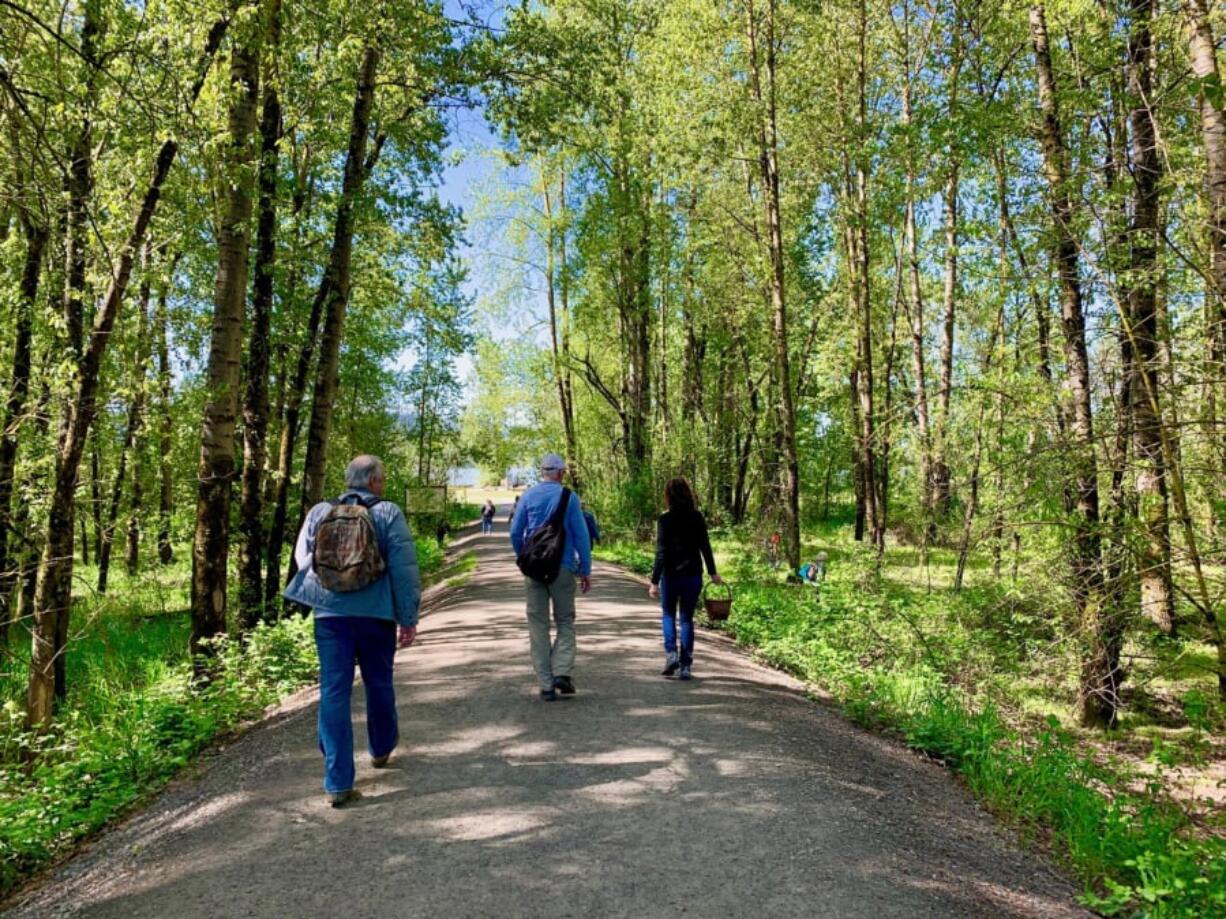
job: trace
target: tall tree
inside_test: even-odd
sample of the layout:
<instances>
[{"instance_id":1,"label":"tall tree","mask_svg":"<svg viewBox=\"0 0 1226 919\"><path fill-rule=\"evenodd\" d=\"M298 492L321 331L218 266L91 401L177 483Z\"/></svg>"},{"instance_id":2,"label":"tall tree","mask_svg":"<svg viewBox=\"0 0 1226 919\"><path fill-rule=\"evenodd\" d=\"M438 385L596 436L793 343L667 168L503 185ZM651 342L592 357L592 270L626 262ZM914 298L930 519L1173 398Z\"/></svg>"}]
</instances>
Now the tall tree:
<instances>
[{"instance_id":1,"label":"tall tree","mask_svg":"<svg viewBox=\"0 0 1226 919\"><path fill-rule=\"evenodd\" d=\"M338 202L329 259L316 296L323 319L307 443L304 475L301 519L309 508L322 499L325 487L328 433L337 391L339 355L351 283L350 273L358 197L377 160L381 144L377 142L368 159L370 119L377 86L376 80L381 53L378 47L369 44L364 50L358 73L340 198Z\"/></svg>"},{"instance_id":2,"label":"tall tree","mask_svg":"<svg viewBox=\"0 0 1226 919\"><path fill-rule=\"evenodd\" d=\"M258 175L258 216L248 355L244 375L241 516L242 540L239 553L240 615L244 628L251 628L264 613L264 577L265 530L263 500L263 479L267 456L266 440L269 426L269 395L268 378L270 367L277 219L276 199L282 115L277 83L277 67L281 36L281 0L267 0L265 14L268 18L265 56L266 68L260 125L260 157Z\"/></svg>"},{"instance_id":3,"label":"tall tree","mask_svg":"<svg viewBox=\"0 0 1226 919\"><path fill-rule=\"evenodd\" d=\"M1133 353L1130 400L1135 454L1138 466L1136 478L1137 509L1143 533L1137 560L1143 613L1168 635L1174 628L1167 484L1163 448L1163 418L1160 393L1162 356L1159 345L1158 286L1159 179L1161 174L1157 129L1153 113L1154 42L1152 28L1155 0L1130 0L1127 76L1131 132L1129 172L1133 182L1131 225L1128 229L1128 264L1125 301L1119 304Z\"/></svg>"},{"instance_id":4,"label":"tall tree","mask_svg":"<svg viewBox=\"0 0 1226 919\"><path fill-rule=\"evenodd\" d=\"M145 186L130 229L120 247L109 285L95 312L89 343L82 355L73 390L66 407L67 419L57 448L45 542L35 588L31 662L27 698L27 720L31 726L44 726L52 716L57 660L61 667L65 646L56 639L66 633L71 604L75 488L86 441L98 408L96 401L102 362L131 277L135 260L161 199L162 189L179 150L179 141L171 136L160 144L154 162L152 174ZM211 25L187 98L193 106L202 88L213 59L229 25L228 16Z\"/></svg>"},{"instance_id":5,"label":"tall tree","mask_svg":"<svg viewBox=\"0 0 1226 919\"><path fill-rule=\"evenodd\" d=\"M770 294L773 340L774 391L778 400L776 414L780 432L782 457L781 488L784 500L782 511L785 545L789 566L795 570L800 564L800 480L793 384L791 369L786 294L785 261L778 153L777 75L778 49L775 0L767 0L760 20L756 13L754 0L746 0L746 30L749 53L750 84L758 107L758 159L768 231L767 243L770 268Z\"/></svg>"},{"instance_id":6,"label":"tall tree","mask_svg":"<svg viewBox=\"0 0 1226 919\"><path fill-rule=\"evenodd\" d=\"M249 24L246 34L236 35L231 52L229 78L228 136L224 164L223 210L217 232L218 248L212 331L207 373L207 400L203 416L196 531L193 547L192 605L192 647L194 654L205 650L207 640L226 630L231 505L235 472L235 427L238 413L243 329L248 276L249 223L252 211L252 167L257 158L253 139L258 103L262 30Z\"/></svg>"},{"instance_id":7,"label":"tall tree","mask_svg":"<svg viewBox=\"0 0 1226 919\"><path fill-rule=\"evenodd\" d=\"M1058 277L1067 379L1065 397L1069 404L1068 447L1069 483L1074 516L1072 544L1070 550L1074 593L1081 616L1086 649L1081 676L1081 718L1088 725L1110 726L1116 720L1119 704L1121 629L1115 610L1107 607L1103 579L1098 490L1093 423L1092 395L1080 272L1075 203L1062 124L1044 5L1031 6L1029 16L1035 60L1040 113L1039 135L1051 213L1050 258Z\"/></svg>"}]
</instances>

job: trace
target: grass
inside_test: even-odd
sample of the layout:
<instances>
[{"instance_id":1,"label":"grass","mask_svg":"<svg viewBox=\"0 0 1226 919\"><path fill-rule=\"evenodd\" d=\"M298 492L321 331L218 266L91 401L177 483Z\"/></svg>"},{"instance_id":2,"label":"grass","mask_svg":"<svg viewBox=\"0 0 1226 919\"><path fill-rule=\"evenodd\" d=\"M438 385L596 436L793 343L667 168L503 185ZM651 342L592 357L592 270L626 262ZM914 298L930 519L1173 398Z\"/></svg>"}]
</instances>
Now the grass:
<instances>
[{"instance_id":1,"label":"grass","mask_svg":"<svg viewBox=\"0 0 1226 919\"><path fill-rule=\"evenodd\" d=\"M274 703L317 679L312 618L294 615L258 628L244 642L222 637L215 647L217 664L207 682L195 677L189 654L190 561L183 557L171 567L151 567L136 578L115 570L106 597L91 591L97 570L78 564L68 653L66 657L68 695L49 730L36 736L24 729L24 702L30 650L28 631L15 627L3 655L0 677L0 896L78 841L156 792L201 751L221 736L260 716ZM444 568L444 550L432 539L419 539L417 549L424 583L465 578L476 565L471 552ZM466 523L477 515L475 507L455 511Z\"/></svg>"},{"instance_id":2,"label":"grass","mask_svg":"<svg viewBox=\"0 0 1226 919\"><path fill-rule=\"evenodd\" d=\"M316 678L316 666L311 619L293 616L275 624L258 626L243 645L226 637L216 643L217 666L208 682L195 678L189 660L163 661L151 667L151 678L139 685L95 684L88 704L63 709L49 730L37 735L24 732L22 711L10 700L5 705L1 727L5 754L0 766L0 892L6 891L42 864L160 788L184 765L220 735L263 713L266 707Z\"/></svg>"},{"instance_id":3,"label":"grass","mask_svg":"<svg viewBox=\"0 0 1226 919\"><path fill-rule=\"evenodd\" d=\"M927 566L917 566L913 550L892 548L879 574L873 560L848 539L844 528L833 526L806 533L805 554L826 551L831 571L820 591L783 583L783 574L765 567L754 539L733 531L712 534L720 570L736 587L736 601L725 629L767 661L793 673L829 694L859 723L897 734L909 745L950 765L999 816L1059 853L1085 884L1084 902L1108 916L1191 917L1226 914L1226 821L1219 807L1194 819L1170 794L1172 765L1195 761L1224 722L1209 676L1198 663L1207 650L1193 641L1173 648L1130 647L1137 657L1152 657L1149 671L1134 669L1132 679L1163 688L1177 703L1179 727L1154 725L1152 714L1134 710L1118 735L1148 748L1145 762L1112 755L1113 746L1077 730L1073 718L1075 651L1064 638L1066 624L1052 614L1042 588L1023 589L991 577L990 565L980 565L959 594L950 590L952 553L931 552ZM643 574L650 570L650 547L632 540L615 540L598 548L597 556ZM1140 729L1162 731L1156 744Z\"/></svg>"}]
</instances>

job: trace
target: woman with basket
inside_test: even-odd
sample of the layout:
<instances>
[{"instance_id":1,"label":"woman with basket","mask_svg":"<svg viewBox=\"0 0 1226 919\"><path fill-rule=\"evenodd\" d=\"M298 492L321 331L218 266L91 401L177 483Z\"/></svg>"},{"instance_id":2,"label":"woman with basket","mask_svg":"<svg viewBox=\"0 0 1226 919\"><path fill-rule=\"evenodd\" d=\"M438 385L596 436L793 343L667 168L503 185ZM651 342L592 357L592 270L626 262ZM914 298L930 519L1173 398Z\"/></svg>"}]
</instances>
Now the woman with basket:
<instances>
[{"instance_id":1,"label":"woman with basket","mask_svg":"<svg viewBox=\"0 0 1226 919\"><path fill-rule=\"evenodd\" d=\"M702 591L703 562L714 584L724 583L717 573L704 517L696 508L693 493L685 477L676 477L667 482L664 494L667 511L658 519L655 558L651 578L650 597L661 599L663 637L667 661L662 675L670 677L676 674L680 680L690 680L694 642L693 615ZM680 618L680 642L678 646L678 611Z\"/></svg>"}]
</instances>

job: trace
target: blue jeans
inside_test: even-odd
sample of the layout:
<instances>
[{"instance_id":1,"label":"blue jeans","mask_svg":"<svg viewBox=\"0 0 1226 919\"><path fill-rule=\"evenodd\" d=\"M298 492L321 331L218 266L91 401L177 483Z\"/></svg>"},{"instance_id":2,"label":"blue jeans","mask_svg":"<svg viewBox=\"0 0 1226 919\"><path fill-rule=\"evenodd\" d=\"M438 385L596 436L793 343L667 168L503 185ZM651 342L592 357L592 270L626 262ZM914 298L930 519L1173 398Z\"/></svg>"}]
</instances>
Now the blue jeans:
<instances>
[{"instance_id":1,"label":"blue jeans","mask_svg":"<svg viewBox=\"0 0 1226 919\"><path fill-rule=\"evenodd\" d=\"M320 698L318 720L318 739L325 761L324 790L329 793L344 792L354 787L355 778L353 729L350 706L355 660L360 667L366 696L368 748L372 758L389 754L398 743L398 721L393 680L393 666L396 649L396 626L394 621L372 617L334 616L314 619L314 632L320 667Z\"/></svg>"},{"instance_id":2,"label":"blue jeans","mask_svg":"<svg viewBox=\"0 0 1226 919\"><path fill-rule=\"evenodd\" d=\"M693 660L694 638L693 616L702 587L702 575L682 576L665 575L661 582L660 591L662 610L662 626L665 652L669 654L678 653L677 630L678 606L680 618L680 646L679 661L684 666L690 666Z\"/></svg>"},{"instance_id":3,"label":"blue jeans","mask_svg":"<svg viewBox=\"0 0 1226 919\"><path fill-rule=\"evenodd\" d=\"M491 518L482 517L482 530L483 534L488 534L493 532L493 519Z\"/></svg>"}]
</instances>

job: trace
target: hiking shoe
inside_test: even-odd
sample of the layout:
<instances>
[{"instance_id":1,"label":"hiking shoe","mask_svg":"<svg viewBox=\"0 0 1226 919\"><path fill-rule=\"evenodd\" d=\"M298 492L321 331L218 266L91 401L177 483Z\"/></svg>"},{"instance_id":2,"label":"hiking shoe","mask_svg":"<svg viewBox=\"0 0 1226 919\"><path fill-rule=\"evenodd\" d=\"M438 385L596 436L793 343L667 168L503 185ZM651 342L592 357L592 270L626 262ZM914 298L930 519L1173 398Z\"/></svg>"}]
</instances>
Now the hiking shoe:
<instances>
[{"instance_id":1,"label":"hiking shoe","mask_svg":"<svg viewBox=\"0 0 1226 919\"><path fill-rule=\"evenodd\" d=\"M373 768L377 769L381 769L387 766L391 755L390 751L388 754L376 757L371 757L370 761Z\"/></svg>"},{"instance_id":2,"label":"hiking shoe","mask_svg":"<svg viewBox=\"0 0 1226 919\"><path fill-rule=\"evenodd\" d=\"M558 697L557 691L553 688L541 689L540 694L542 701L549 702L556 701Z\"/></svg>"},{"instance_id":3,"label":"hiking shoe","mask_svg":"<svg viewBox=\"0 0 1226 919\"><path fill-rule=\"evenodd\" d=\"M672 676L677 670L679 666L679 659L677 653L669 653L666 658L666 665L662 672L663 676L668 677Z\"/></svg>"},{"instance_id":4,"label":"hiking shoe","mask_svg":"<svg viewBox=\"0 0 1226 919\"><path fill-rule=\"evenodd\" d=\"M355 801L359 800L362 796L361 792L355 788L341 792L329 794L329 803L332 808L341 808Z\"/></svg>"},{"instance_id":5,"label":"hiking shoe","mask_svg":"<svg viewBox=\"0 0 1226 919\"><path fill-rule=\"evenodd\" d=\"M572 678L569 676L559 676L554 679L554 686L555 690L563 695L573 695L576 691Z\"/></svg>"},{"instance_id":6,"label":"hiking shoe","mask_svg":"<svg viewBox=\"0 0 1226 919\"><path fill-rule=\"evenodd\" d=\"M691 668L688 664L682 666L678 675L678 679L685 681L691 680Z\"/></svg>"}]
</instances>

